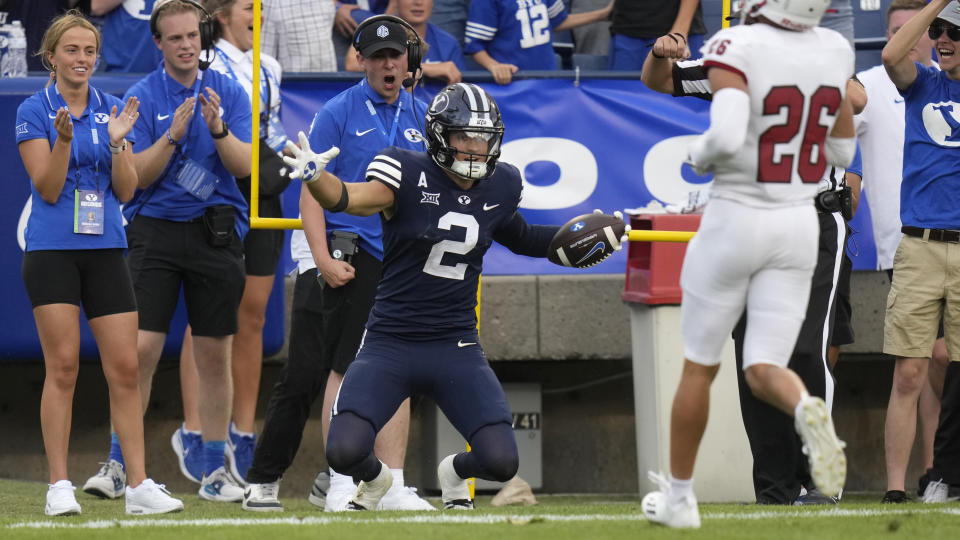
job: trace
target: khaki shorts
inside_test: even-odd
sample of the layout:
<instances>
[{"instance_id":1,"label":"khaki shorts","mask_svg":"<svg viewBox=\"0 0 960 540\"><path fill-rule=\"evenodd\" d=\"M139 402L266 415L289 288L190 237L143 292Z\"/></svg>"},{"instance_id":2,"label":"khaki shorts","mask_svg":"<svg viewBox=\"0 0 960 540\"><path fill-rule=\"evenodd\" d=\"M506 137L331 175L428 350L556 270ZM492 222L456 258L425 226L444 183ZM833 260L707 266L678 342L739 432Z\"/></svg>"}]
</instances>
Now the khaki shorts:
<instances>
[{"instance_id":1,"label":"khaki shorts","mask_svg":"<svg viewBox=\"0 0 960 540\"><path fill-rule=\"evenodd\" d=\"M943 316L948 351L952 351L950 360L957 360L957 354L960 350L960 244L924 240L916 237L904 236L899 245L894 258L894 269L891 287L888 297L884 328L884 353L900 357L929 358L937 335L939 320Z\"/></svg>"}]
</instances>

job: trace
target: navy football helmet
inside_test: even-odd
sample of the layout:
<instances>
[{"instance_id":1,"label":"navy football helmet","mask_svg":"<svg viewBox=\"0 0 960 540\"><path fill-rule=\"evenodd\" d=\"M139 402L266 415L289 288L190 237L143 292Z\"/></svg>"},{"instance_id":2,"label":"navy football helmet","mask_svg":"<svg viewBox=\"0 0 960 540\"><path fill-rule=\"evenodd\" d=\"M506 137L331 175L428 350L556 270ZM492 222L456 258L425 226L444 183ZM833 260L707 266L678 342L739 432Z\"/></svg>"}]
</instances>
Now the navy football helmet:
<instances>
[{"instance_id":1,"label":"navy football helmet","mask_svg":"<svg viewBox=\"0 0 960 540\"><path fill-rule=\"evenodd\" d=\"M459 83L448 86L433 98L426 113L425 134L428 152L436 163L442 168L465 180L479 180L490 176L495 169L499 157L504 128L499 109L492 97L480 87L469 83ZM479 154L459 150L450 144L451 136L453 132L463 132L470 138L477 138L487 141L487 153ZM456 159L458 151L476 158L472 161L460 161Z\"/></svg>"}]
</instances>

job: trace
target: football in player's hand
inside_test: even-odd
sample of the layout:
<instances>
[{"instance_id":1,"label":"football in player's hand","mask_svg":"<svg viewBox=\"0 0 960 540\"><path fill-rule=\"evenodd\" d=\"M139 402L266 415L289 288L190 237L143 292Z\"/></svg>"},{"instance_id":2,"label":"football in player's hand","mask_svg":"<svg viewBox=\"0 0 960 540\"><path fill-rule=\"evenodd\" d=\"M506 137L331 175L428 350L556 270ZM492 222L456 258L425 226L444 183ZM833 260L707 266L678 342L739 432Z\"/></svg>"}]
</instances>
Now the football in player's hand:
<instances>
[{"instance_id":1,"label":"football in player's hand","mask_svg":"<svg viewBox=\"0 0 960 540\"><path fill-rule=\"evenodd\" d=\"M620 216L596 212L575 217L562 226L552 239L548 253L548 258L551 262L563 266L582 268L590 267L604 260L615 251L620 249L625 234L629 229Z\"/></svg>"}]
</instances>

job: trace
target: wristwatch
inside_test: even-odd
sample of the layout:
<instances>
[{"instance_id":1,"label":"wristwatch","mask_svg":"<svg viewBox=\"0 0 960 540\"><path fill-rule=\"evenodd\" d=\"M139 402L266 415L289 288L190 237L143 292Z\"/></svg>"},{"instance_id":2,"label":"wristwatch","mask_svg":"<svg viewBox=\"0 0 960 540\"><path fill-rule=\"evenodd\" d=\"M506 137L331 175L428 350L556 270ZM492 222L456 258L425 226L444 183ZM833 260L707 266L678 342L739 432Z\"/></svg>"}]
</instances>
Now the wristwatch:
<instances>
[{"instance_id":1,"label":"wristwatch","mask_svg":"<svg viewBox=\"0 0 960 540\"><path fill-rule=\"evenodd\" d=\"M127 143L126 139L123 139L121 146L115 146L109 143L108 144L109 149L112 154L119 154L123 152L127 149Z\"/></svg>"},{"instance_id":2,"label":"wristwatch","mask_svg":"<svg viewBox=\"0 0 960 540\"><path fill-rule=\"evenodd\" d=\"M220 139L225 137L229 134L228 125L225 121L221 119L222 125L222 131L219 133L211 133L212 139Z\"/></svg>"}]
</instances>

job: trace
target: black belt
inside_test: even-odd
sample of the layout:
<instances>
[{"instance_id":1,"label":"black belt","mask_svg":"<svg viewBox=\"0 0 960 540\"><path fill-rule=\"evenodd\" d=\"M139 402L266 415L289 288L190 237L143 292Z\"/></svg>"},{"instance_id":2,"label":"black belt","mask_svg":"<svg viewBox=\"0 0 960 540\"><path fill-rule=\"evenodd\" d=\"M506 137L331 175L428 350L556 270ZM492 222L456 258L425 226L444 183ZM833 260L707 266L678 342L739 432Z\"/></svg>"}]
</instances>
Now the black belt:
<instances>
[{"instance_id":1,"label":"black belt","mask_svg":"<svg viewBox=\"0 0 960 540\"><path fill-rule=\"evenodd\" d=\"M929 232L928 239L941 242L952 243L960 243L960 230L927 229L909 226L901 226L902 233L909 236L923 238L927 232Z\"/></svg>"}]
</instances>

